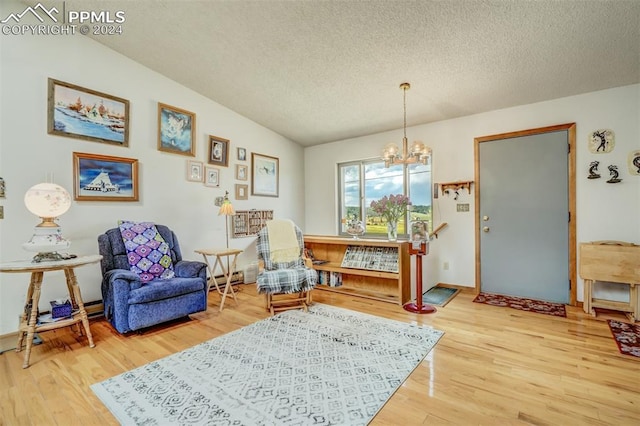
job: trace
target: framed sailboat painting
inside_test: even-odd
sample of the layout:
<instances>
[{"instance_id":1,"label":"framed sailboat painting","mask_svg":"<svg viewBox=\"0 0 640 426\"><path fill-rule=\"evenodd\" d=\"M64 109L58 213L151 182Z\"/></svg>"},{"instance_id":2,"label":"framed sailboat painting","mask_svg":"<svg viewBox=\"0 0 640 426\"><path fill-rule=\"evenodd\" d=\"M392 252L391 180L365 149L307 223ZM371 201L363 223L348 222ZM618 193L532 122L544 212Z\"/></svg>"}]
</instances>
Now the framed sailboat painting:
<instances>
[{"instance_id":1,"label":"framed sailboat painting","mask_svg":"<svg viewBox=\"0 0 640 426\"><path fill-rule=\"evenodd\" d=\"M48 78L48 133L55 135L106 143L127 147L129 143L129 101L124 99L68 83Z\"/></svg>"},{"instance_id":2,"label":"framed sailboat painting","mask_svg":"<svg viewBox=\"0 0 640 426\"><path fill-rule=\"evenodd\" d=\"M73 152L74 194L74 200L79 201L138 201L139 197L138 172L138 160L128 158Z\"/></svg>"}]
</instances>

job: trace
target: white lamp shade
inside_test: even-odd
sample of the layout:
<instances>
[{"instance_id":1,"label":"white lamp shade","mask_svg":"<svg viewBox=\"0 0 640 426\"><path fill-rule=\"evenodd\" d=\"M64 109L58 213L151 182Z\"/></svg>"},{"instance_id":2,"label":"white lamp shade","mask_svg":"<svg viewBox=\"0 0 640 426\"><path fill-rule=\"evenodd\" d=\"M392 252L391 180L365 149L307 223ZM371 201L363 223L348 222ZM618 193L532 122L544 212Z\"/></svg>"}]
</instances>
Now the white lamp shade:
<instances>
[{"instance_id":1,"label":"white lamp shade","mask_svg":"<svg viewBox=\"0 0 640 426\"><path fill-rule=\"evenodd\" d=\"M51 183L40 183L30 188L26 193L24 197L24 201L25 205L30 212L42 218L53 218L58 217L65 213L71 206L71 198L69 192L59 185Z\"/></svg>"}]
</instances>

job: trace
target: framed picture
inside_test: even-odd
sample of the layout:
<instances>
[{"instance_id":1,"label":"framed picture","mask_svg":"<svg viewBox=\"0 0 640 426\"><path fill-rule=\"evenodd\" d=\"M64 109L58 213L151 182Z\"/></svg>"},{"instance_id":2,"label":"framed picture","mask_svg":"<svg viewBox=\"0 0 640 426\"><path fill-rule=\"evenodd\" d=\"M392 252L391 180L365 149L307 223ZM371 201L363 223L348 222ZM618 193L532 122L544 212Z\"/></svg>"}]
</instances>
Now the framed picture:
<instances>
[{"instance_id":1,"label":"framed picture","mask_svg":"<svg viewBox=\"0 0 640 426\"><path fill-rule=\"evenodd\" d=\"M205 170L204 183L206 186L215 187L220 187L220 169L213 167L209 166L205 166Z\"/></svg>"},{"instance_id":2,"label":"framed picture","mask_svg":"<svg viewBox=\"0 0 640 426\"><path fill-rule=\"evenodd\" d=\"M238 200L247 200L248 198L248 185L244 184L235 184L235 199Z\"/></svg>"},{"instance_id":3,"label":"framed picture","mask_svg":"<svg viewBox=\"0 0 640 426\"><path fill-rule=\"evenodd\" d=\"M129 139L129 101L121 98L53 79L48 78L48 111L47 120L49 134L117 145L127 147Z\"/></svg>"},{"instance_id":4,"label":"framed picture","mask_svg":"<svg viewBox=\"0 0 640 426\"><path fill-rule=\"evenodd\" d=\"M203 163L198 161L191 160L187 160L187 181L202 182L204 175L203 167Z\"/></svg>"},{"instance_id":5,"label":"framed picture","mask_svg":"<svg viewBox=\"0 0 640 426\"><path fill-rule=\"evenodd\" d=\"M240 161L246 161L246 150L247 149L238 147L237 150L237 159Z\"/></svg>"},{"instance_id":6,"label":"framed picture","mask_svg":"<svg viewBox=\"0 0 640 426\"><path fill-rule=\"evenodd\" d=\"M279 159L275 157L254 153L253 152L251 157L252 169L251 183L252 185L251 191L251 195L279 197Z\"/></svg>"},{"instance_id":7,"label":"framed picture","mask_svg":"<svg viewBox=\"0 0 640 426\"><path fill-rule=\"evenodd\" d=\"M196 150L195 135L196 117L195 113L161 103L158 103L158 150L177 154L190 156L194 157Z\"/></svg>"},{"instance_id":8,"label":"framed picture","mask_svg":"<svg viewBox=\"0 0 640 426\"><path fill-rule=\"evenodd\" d=\"M248 166L244 165L236 164L236 179L239 180L244 181L248 180Z\"/></svg>"},{"instance_id":9,"label":"framed picture","mask_svg":"<svg viewBox=\"0 0 640 426\"><path fill-rule=\"evenodd\" d=\"M229 140L210 135L209 138L209 163L214 164L220 166L227 167L228 165Z\"/></svg>"},{"instance_id":10,"label":"framed picture","mask_svg":"<svg viewBox=\"0 0 640 426\"><path fill-rule=\"evenodd\" d=\"M134 159L101 155L73 152L74 200L81 201L138 201L138 160Z\"/></svg>"}]
</instances>

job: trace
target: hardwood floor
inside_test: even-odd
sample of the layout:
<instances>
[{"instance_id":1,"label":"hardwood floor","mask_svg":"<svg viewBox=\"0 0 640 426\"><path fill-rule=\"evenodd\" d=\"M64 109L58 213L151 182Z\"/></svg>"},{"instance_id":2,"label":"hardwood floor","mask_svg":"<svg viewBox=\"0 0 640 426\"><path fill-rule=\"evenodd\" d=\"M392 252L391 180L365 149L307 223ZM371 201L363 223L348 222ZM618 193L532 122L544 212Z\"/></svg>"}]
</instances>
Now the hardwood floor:
<instances>
[{"instance_id":1,"label":"hardwood floor","mask_svg":"<svg viewBox=\"0 0 640 426\"><path fill-rule=\"evenodd\" d=\"M420 315L405 312L400 306L315 290L314 301L329 304L393 319L427 325L444 331L445 335L372 421L371 425L437 425L441 424L482 425L640 425L640 359L620 355L605 320L588 317L578 308L569 307L567 319L472 303L473 293L461 292L451 302L434 314ZM92 384L267 317L263 297L256 295L254 285L241 285L238 305L228 300L223 313L218 312L220 298L214 293L210 295L208 311L140 334L120 335L103 319L92 320L91 328L96 348L89 348L85 337L77 335L69 328L40 333L45 343L33 347L30 368L22 369L23 353L7 352L0 355L0 425L24 425L117 424L115 419L88 387Z\"/></svg>"}]
</instances>

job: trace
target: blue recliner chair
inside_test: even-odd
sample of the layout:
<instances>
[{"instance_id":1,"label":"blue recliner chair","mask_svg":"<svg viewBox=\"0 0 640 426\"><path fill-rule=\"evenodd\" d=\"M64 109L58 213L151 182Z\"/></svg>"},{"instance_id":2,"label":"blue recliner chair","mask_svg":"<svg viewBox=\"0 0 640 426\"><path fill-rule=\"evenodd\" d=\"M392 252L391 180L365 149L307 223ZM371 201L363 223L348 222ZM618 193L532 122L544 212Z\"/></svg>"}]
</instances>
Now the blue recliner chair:
<instances>
[{"instance_id":1,"label":"blue recliner chair","mask_svg":"<svg viewBox=\"0 0 640 426\"><path fill-rule=\"evenodd\" d=\"M208 292L206 263L183 260L176 235L166 226L156 224L156 228L169 246L175 277L167 279L155 279L144 284L137 273L131 271L124 242L119 228L111 229L98 236L99 252L103 257L101 261L102 277L102 292L104 307L104 315L118 332L125 333L186 316L190 314L206 310Z\"/></svg>"}]
</instances>

